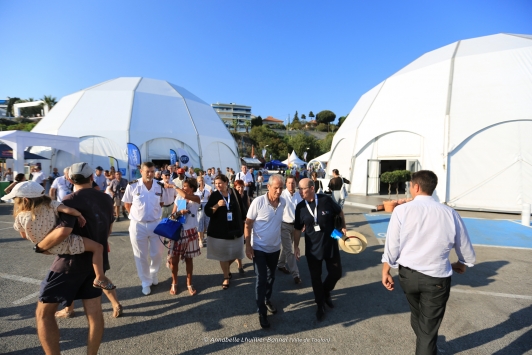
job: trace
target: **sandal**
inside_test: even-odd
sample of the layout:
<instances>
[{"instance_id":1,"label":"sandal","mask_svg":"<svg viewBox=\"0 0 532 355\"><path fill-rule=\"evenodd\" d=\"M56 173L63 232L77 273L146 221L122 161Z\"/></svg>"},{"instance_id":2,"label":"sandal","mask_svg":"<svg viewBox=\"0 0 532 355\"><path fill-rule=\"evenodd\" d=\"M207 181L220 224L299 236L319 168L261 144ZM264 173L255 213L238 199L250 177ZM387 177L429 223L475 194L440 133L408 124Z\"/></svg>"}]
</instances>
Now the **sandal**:
<instances>
[{"instance_id":1,"label":"sandal","mask_svg":"<svg viewBox=\"0 0 532 355\"><path fill-rule=\"evenodd\" d=\"M226 277L228 278L224 278L224 283L226 279L227 281L228 279L228 283L227 284L223 283L222 282L222 287L225 291L226 290L229 288L230 284L230 277Z\"/></svg>"},{"instance_id":2,"label":"sandal","mask_svg":"<svg viewBox=\"0 0 532 355\"><path fill-rule=\"evenodd\" d=\"M60 311L57 311L55 314L55 318L59 318L63 319L72 318L74 317L75 313L74 311L70 312L67 311L66 308Z\"/></svg>"},{"instance_id":3,"label":"sandal","mask_svg":"<svg viewBox=\"0 0 532 355\"><path fill-rule=\"evenodd\" d=\"M93 287L102 289L103 290L111 290L116 289L116 286L109 281L111 280L106 281L96 280L93 283Z\"/></svg>"},{"instance_id":4,"label":"sandal","mask_svg":"<svg viewBox=\"0 0 532 355\"><path fill-rule=\"evenodd\" d=\"M113 308L113 315L111 315L115 318L117 318L121 316L123 312L123 308L121 304L120 303L117 307Z\"/></svg>"},{"instance_id":5,"label":"sandal","mask_svg":"<svg viewBox=\"0 0 532 355\"><path fill-rule=\"evenodd\" d=\"M195 288L194 289L193 285L187 285L188 291L191 296L194 296L197 292Z\"/></svg>"},{"instance_id":6,"label":"sandal","mask_svg":"<svg viewBox=\"0 0 532 355\"><path fill-rule=\"evenodd\" d=\"M172 295L177 295L179 291L177 286L179 285L177 284L173 284L172 283L171 288L169 293Z\"/></svg>"}]
</instances>

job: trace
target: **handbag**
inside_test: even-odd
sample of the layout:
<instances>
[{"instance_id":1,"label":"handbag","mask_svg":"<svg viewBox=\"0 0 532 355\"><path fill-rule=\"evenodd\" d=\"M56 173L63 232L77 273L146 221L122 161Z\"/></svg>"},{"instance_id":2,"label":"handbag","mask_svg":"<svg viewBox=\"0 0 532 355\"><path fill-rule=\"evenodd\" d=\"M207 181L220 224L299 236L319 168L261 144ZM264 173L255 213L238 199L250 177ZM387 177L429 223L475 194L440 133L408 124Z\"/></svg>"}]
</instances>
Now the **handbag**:
<instances>
[{"instance_id":1,"label":"handbag","mask_svg":"<svg viewBox=\"0 0 532 355\"><path fill-rule=\"evenodd\" d=\"M346 189L345 184L343 184L340 191L340 198L344 200L348 197L348 194Z\"/></svg>"},{"instance_id":2,"label":"handbag","mask_svg":"<svg viewBox=\"0 0 532 355\"><path fill-rule=\"evenodd\" d=\"M175 241L179 240L181 236L182 223L178 220L170 218L163 218L159 223L154 230L154 233L165 238Z\"/></svg>"}]
</instances>

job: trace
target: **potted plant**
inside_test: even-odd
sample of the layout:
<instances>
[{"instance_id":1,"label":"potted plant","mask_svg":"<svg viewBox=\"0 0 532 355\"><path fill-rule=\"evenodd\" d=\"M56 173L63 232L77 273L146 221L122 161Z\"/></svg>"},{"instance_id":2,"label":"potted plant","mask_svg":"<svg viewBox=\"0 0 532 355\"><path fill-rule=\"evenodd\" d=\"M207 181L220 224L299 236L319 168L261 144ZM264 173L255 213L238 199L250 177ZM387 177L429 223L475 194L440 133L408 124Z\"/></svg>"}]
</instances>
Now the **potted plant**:
<instances>
[{"instance_id":1,"label":"potted plant","mask_svg":"<svg viewBox=\"0 0 532 355\"><path fill-rule=\"evenodd\" d=\"M383 201L384 207L385 212L392 212L395 207L396 205L397 207L397 201L392 201L391 198L391 187L393 183L396 183L397 179L397 175L393 172L386 172L380 175L380 181L384 183L388 183L389 187L388 190L389 194L389 198L388 201Z\"/></svg>"},{"instance_id":2,"label":"potted plant","mask_svg":"<svg viewBox=\"0 0 532 355\"><path fill-rule=\"evenodd\" d=\"M407 202L405 199L399 200L398 193L399 183L404 183L411 180L411 172L408 170L397 170L393 172L392 173L396 175L396 192L397 200L398 204L401 204Z\"/></svg>"}]
</instances>

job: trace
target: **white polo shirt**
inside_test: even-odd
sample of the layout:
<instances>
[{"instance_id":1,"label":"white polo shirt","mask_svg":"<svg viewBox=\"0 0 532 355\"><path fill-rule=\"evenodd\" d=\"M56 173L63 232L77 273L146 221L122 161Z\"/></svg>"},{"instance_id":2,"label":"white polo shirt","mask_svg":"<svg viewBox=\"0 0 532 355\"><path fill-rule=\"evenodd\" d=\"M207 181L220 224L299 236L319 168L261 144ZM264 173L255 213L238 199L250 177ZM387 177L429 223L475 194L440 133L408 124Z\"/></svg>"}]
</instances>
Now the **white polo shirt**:
<instances>
[{"instance_id":1,"label":"white polo shirt","mask_svg":"<svg viewBox=\"0 0 532 355\"><path fill-rule=\"evenodd\" d=\"M295 209L298 203L303 200L301 196L297 190L295 191L293 195L286 189L284 189L281 195L286 201L286 206L283 213L283 222L293 224L295 219Z\"/></svg>"},{"instance_id":2,"label":"white polo shirt","mask_svg":"<svg viewBox=\"0 0 532 355\"><path fill-rule=\"evenodd\" d=\"M245 185L244 190L247 191L248 189L247 183L251 183L254 181L252 177L250 172L249 171L246 173L240 172L236 174L235 178L235 182L237 180L241 180L243 181Z\"/></svg>"},{"instance_id":3,"label":"white polo shirt","mask_svg":"<svg viewBox=\"0 0 532 355\"><path fill-rule=\"evenodd\" d=\"M57 201L62 202L62 201L68 194L72 193L72 184L64 177L66 176L60 176L53 181L51 188L52 188L56 189L56 193Z\"/></svg>"},{"instance_id":4,"label":"white polo shirt","mask_svg":"<svg viewBox=\"0 0 532 355\"><path fill-rule=\"evenodd\" d=\"M132 204L129 216L130 219L139 222L151 222L159 220L162 214L162 209L160 203L163 202L163 195L164 189L162 186L158 185L156 180L153 180L153 184L150 190L148 190L141 179L140 179L135 182L130 183L126 188L122 201L123 202Z\"/></svg>"},{"instance_id":5,"label":"white polo shirt","mask_svg":"<svg viewBox=\"0 0 532 355\"><path fill-rule=\"evenodd\" d=\"M258 250L268 253L272 253L280 250L281 246L281 226L283 217L283 213L286 206L286 202L282 196L276 209L270 204L267 193L254 199L251 204L246 217L254 221L251 238L251 244L254 250Z\"/></svg>"},{"instance_id":6,"label":"white polo shirt","mask_svg":"<svg viewBox=\"0 0 532 355\"><path fill-rule=\"evenodd\" d=\"M45 178L44 173L41 171L37 172L33 172L32 181L39 183L37 184L42 184Z\"/></svg>"}]
</instances>

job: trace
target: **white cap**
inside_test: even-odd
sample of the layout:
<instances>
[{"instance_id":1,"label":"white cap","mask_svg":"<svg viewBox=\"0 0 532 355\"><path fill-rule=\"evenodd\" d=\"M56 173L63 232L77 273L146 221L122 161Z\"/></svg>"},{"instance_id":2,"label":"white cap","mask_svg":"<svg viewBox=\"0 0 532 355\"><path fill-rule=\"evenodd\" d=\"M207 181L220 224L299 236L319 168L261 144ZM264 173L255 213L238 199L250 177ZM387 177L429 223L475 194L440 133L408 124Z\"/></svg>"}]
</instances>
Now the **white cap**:
<instances>
[{"instance_id":1,"label":"white cap","mask_svg":"<svg viewBox=\"0 0 532 355\"><path fill-rule=\"evenodd\" d=\"M44 196L44 188L39 184L33 181L25 181L15 185L10 193L2 197L2 200L9 200L18 197L34 198Z\"/></svg>"}]
</instances>

